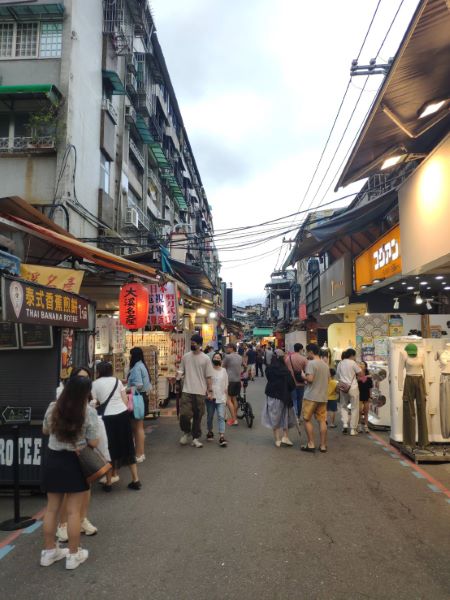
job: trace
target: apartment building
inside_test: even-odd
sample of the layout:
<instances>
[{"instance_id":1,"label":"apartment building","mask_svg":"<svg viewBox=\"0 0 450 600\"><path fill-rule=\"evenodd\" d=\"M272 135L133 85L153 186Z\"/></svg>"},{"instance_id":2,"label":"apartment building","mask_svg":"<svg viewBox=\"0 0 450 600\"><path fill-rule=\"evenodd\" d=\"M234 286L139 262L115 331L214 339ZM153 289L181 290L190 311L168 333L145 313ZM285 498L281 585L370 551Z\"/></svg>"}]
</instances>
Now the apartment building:
<instances>
[{"instance_id":1,"label":"apartment building","mask_svg":"<svg viewBox=\"0 0 450 600\"><path fill-rule=\"evenodd\" d=\"M214 246L212 213L184 124L147 0L125 0L5 1L0 1L0 176L2 196L17 195L36 206L78 238L123 255L152 250L157 254L160 243L169 245L176 259L202 268L214 285L218 285L219 258Z\"/></svg>"}]
</instances>

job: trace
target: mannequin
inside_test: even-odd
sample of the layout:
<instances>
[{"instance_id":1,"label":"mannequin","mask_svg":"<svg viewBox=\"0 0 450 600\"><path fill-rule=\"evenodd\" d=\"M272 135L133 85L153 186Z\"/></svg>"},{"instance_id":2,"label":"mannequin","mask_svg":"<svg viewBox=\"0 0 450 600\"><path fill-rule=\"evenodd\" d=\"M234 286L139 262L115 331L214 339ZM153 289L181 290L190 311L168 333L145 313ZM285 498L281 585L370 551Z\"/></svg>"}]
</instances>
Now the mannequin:
<instances>
[{"instance_id":1,"label":"mannequin","mask_svg":"<svg viewBox=\"0 0 450 600\"><path fill-rule=\"evenodd\" d=\"M441 433L444 438L450 438L450 343L446 343L444 350L436 355L436 359L439 363L441 372L440 381L440 411Z\"/></svg>"},{"instance_id":2,"label":"mannequin","mask_svg":"<svg viewBox=\"0 0 450 600\"><path fill-rule=\"evenodd\" d=\"M412 343L408 343L400 355L398 377L398 387L399 391L403 391L403 443L407 446L412 448L416 447L416 413L418 424L418 446L421 448L428 446L428 433L426 417L425 365L423 356L419 355L417 345ZM406 376L402 377L405 370Z\"/></svg>"}]
</instances>

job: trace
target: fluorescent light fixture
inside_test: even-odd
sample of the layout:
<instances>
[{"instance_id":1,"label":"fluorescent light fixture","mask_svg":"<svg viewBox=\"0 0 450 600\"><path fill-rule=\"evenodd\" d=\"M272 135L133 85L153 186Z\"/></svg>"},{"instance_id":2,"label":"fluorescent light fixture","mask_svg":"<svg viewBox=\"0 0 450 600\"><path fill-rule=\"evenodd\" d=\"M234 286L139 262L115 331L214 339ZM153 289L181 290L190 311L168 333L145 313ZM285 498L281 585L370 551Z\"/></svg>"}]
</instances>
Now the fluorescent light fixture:
<instances>
[{"instance_id":1,"label":"fluorescent light fixture","mask_svg":"<svg viewBox=\"0 0 450 600\"><path fill-rule=\"evenodd\" d=\"M427 103L419 112L418 118L420 119L425 118L437 112L443 107L446 102L445 98L444 100L432 101Z\"/></svg>"},{"instance_id":2,"label":"fluorescent light fixture","mask_svg":"<svg viewBox=\"0 0 450 600\"><path fill-rule=\"evenodd\" d=\"M444 279L444 276L439 275L435 277L435 279L440 280Z\"/></svg>"},{"instance_id":3,"label":"fluorescent light fixture","mask_svg":"<svg viewBox=\"0 0 450 600\"><path fill-rule=\"evenodd\" d=\"M450 290L450 286L445 286L444 289L445 290L447 291Z\"/></svg>"},{"instance_id":4,"label":"fluorescent light fixture","mask_svg":"<svg viewBox=\"0 0 450 600\"><path fill-rule=\"evenodd\" d=\"M202 315L206 315L207 312L205 308L198 308L197 310L197 314Z\"/></svg>"},{"instance_id":5,"label":"fluorescent light fixture","mask_svg":"<svg viewBox=\"0 0 450 600\"><path fill-rule=\"evenodd\" d=\"M361 285L361 289L366 289L368 286L364 284L365 285Z\"/></svg>"},{"instance_id":6,"label":"fluorescent light fixture","mask_svg":"<svg viewBox=\"0 0 450 600\"><path fill-rule=\"evenodd\" d=\"M407 285L406 282L401 282L401 285Z\"/></svg>"},{"instance_id":7,"label":"fluorescent light fixture","mask_svg":"<svg viewBox=\"0 0 450 600\"><path fill-rule=\"evenodd\" d=\"M399 300L398 298L394 298L394 307L393 305L394 310L398 310L400 305L399 304Z\"/></svg>"},{"instance_id":8,"label":"fluorescent light fixture","mask_svg":"<svg viewBox=\"0 0 450 600\"><path fill-rule=\"evenodd\" d=\"M381 280L379 279L374 279L373 282L375 284L380 283Z\"/></svg>"},{"instance_id":9,"label":"fluorescent light fixture","mask_svg":"<svg viewBox=\"0 0 450 600\"><path fill-rule=\"evenodd\" d=\"M383 163L381 167L381 170L385 170L397 165L398 164L405 160L407 155L405 154L401 154L399 155L395 155L386 159Z\"/></svg>"},{"instance_id":10,"label":"fluorescent light fixture","mask_svg":"<svg viewBox=\"0 0 450 600\"><path fill-rule=\"evenodd\" d=\"M407 286L407 290L413 290L414 288L414 286Z\"/></svg>"},{"instance_id":11,"label":"fluorescent light fixture","mask_svg":"<svg viewBox=\"0 0 450 600\"><path fill-rule=\"evenodd\" d=\"M345 304L341 304L343 305L339 305L338 308L345 308Z\"/></svg>"},{"instance_id":12,"label":"fluorescent light fixture","mask_svg":"<svg viewBox=\"0 0 450 600\"><path fill-rule=\"evenodd\" d=\"M392 286L389 287L390 290L394 290L394 287Z\"/></svg>"},{"instance_id":13,"label":"fluorescent light fixture","mask_svg":"<svg viewBox=\"0 0 450 600\"><path fill-rule=\"evenodd\" d=\"M430 310L432 309L432 305L430 300L428 298L426 301L426 307L429 311Z\"/></svg>"},{"instance_id":14,"label":"fluorescent light fixture","mask_svg":"<svg viewBox=\"0 0 450 600\"><path fill-rule=\"evenodd\" d=\"M209 318L214 319L216 319L217 315L217 313L213 311L209 313Z\"/></svg>"},{"instance_id":15,"label":"fluorescent light fixture","mask_svg":"<svg viewBox=\"0 0 450 600\"><path fill-rule=\"evenodd\" d=\"M424 281L420 282L420 285L428 285L428 282L427 281Z\"/></svg>"}]
</instances>

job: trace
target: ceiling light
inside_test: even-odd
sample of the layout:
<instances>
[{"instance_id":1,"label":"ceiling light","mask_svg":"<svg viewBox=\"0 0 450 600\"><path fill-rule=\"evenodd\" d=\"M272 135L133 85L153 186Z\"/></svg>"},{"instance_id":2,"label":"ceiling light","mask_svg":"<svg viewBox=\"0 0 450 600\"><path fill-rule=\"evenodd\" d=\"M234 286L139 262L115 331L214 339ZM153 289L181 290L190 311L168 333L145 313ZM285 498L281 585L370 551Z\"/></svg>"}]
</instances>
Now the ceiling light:
<instances>
[{"instance_id":1,"label":"ceiling light","mask_svg":"<svg viewBox=\"0 0 450 600\"><path fill-rule=\"evenodd\" d=\"M426 302L426 307L429 311L430 310L432 309L432 305L430 300L427 299Z\"/></svg>"},{"instance_id":2,"label":"ceiling light","mask_svg":"<svg viewBox=\"0 0 450 600\"><path fill-rule=\"evenodd\" d=\"M444 100L432 101L426 104L425 105L419 112L418 117L420 119L427 117L439 111L444 105L446 101L445 98Z\"/></svg>"},{"instance_id":3,"label":"ceiling light","mask_svg":"<svg viewBox=\"0 0 450 600\"><path fill-rule=\"evenodd\" d=\"M427 290L431 289L431 286L429 286L426 288Z\"/></svg>"},{"instance_id":4,"label":"ceiling light","mask_svg":"<svg viewBox=\"0 0 450 600\"><path fill-rule=\"evenodd\" d=\"M419 292L415 292L416 297L415 302L418 306L419 305L423 304L423 299L421 297Z\"/></svg>"},{"instance_id":5,"label":"ceiling light","mask_svg":"<svg viewBox=\"0 0 450 600\"><path fill-rule=\"evenodd\" d=\"M373 282L375 284L380 283L381 280L379 279L374 279Z\"/></svg>"},{"instance_id":6,"label":"ceiling light","mask_svg":"<svg viewBox=\"0 0 450 600\"><path fill-rule=\"evenodd\" d=\"M406 282L401 282L401 285L407 285Z\"/></svg>"},{"instance_id":7,"label":"ceiling light","mask_svg":"<svg viewBox=\"0 0 450 600\"><path fill-rule=\"evenodd\" d=\"M442 285L445 285L443 286L447 285L447 282L442 282Z\"/></svg>"},{"instance_id":8,"label":"ceiling light","mask_svg":"<svg viewBox=\"0 0 450 600\"><path fill-rule=\"evenodd\" d=\"M435 279L440 280L444 279L444 276L439 275L435 277Z\"/></svg>"},{"instance_id":9,"label":"ceiling light","mask_svg":"<svg viewBox=\"0 0 450 600\"><path fill-rule=\"evenodd\" d=\"M444 290L450 290L450 286L446 286L445 288L444 286Z\"/></svg>"},{"instance_id":10,"label":"ceiling light","mask_svg":"<svg viewBox=\"0 0 450 600\"><path fill-rule=\"evenodd\" d=\"M394 310L398 310L399 308L399 300L398 298L394 298L394 307L393 305Z\"/></svg>"},{"instance_id":11,"label":"ceiling light","mask_svg":"<svg viewBox=\"0 0 450 600\"><path fill-rule=\"evenodd\" d=\"M341 304L343 305L339 305L338 308L345 308L345 304Z\"/></svg>"},{"instance_id":12,"label":"ceiling light","mask_svg":"<svg viewBox=\"0 0 450 600\"><path fill-rule=\"evenodd\" d=\"M206 315L207 312L205 308L198 308L197 310L197 314L202 315Z\"/></svg>"},{"instance_id":13,"label":"ceiling light","mask_svg":"<svg viewBox=\"0 0 450 600\"><path fill-rule=\"evenodd\" d=\"M392 286L389 287L390 290L394 290L394 287Z\"/></svg>"},{"instance_id":14,"label":"ceiling light","mask_svg":"<svg viewBox=\"0 0 450 600\"><path fill-rule=\"evenodd\" d=\"M384 161L381 167L381 170L385 170L397 165L398 164L405 160L407 155L406 154L402 154L400 155L396 155L389 158Z\"/></svg>"},{"instance_id":15,"label":"ceiling light","mask_svg":"<svg viewBox=\"0 0 450 600\"><path fill-rule=\"evenodd\" d=\"M421 283L420 281L420 285L426 285L429 283L425 281L422 281Z\"/></svg>"},{"instance_id":16,"label":"ceiling light","mask_svg":"<svg viewBox=\"0 0 450 600\"><path fill-rule=\"evenodd\" d=\"M361 285L361 289L366 289L368 286L364 284L365 285Z\"/></svg>"},{"instance_id":17,"label":"ceiling light","mask_svg":"<svg viewBox=\"0 0 450 600\"><path fill-rule=\"evenodd\" d=\"M418 280L419 278L419 276L416 276L415 279Z\"/></svg>"},{"instance_id":18,"label":"ceiling light","mask_svg":"<svg viewBox=\"0 0 450 600\"><path fill-rule=\"evenodd\" d=\"M370 313L367 311L366 311L364 316L370 316Z\"/></svg>"},{"instance_id":19,"label":"ceiling light","mask_svg":"<svg viewBox=\"0 0 450 600\"><path fill-rule=\"evenodd\" d=\"M213 311L209 313L209 318L212 319L216 319L217 315L217 313Z\"/></svg>"},{"instance_id":20,"label":"ceiling light","mask_svg":"<svg viewBox=\"0 0 450 600\"><path fill-rule=\"evenodd\" d=\"M407 286L407 290L412 290L415 288L412 286Z\"/></svg>"}]
</instances>

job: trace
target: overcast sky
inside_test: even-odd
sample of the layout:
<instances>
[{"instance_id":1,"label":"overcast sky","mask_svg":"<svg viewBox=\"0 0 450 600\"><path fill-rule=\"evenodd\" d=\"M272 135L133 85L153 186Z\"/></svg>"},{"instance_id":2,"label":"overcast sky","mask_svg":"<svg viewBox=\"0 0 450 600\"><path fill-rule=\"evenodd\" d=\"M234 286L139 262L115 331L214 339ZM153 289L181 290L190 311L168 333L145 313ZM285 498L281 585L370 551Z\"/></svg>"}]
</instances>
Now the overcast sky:
<instances>
[{"instance_id":1,"label":"overcast sky","mask_svg":"<svg viewBox=\"0 0 450 600\"><path fill-rule=\"evenodd\" d=\"M251 225L296 212L299 208L323 148L348 81L351 62L357 55L378 0L324 0L308 2L304 0L151 0L158 34L207 195L213 210L215 230ZM332 200L360 188L361 184L340 190L338 194L325 193L335 177L381 81L381 76L371 76L341 146L323 184L319 187L360 93L365 77L355 77L321 166L302 206L303 210ZM223 279L233 284L235 301L264 296L264 286L278 261L278 267L289 248L279 239L251 248L220 251ZM375 55L402 0L382 0L376 17L358 64L367 64ZM419 0L405 0L378 59L381 63L394 55Z\"/></svg>"}]
</instances>

